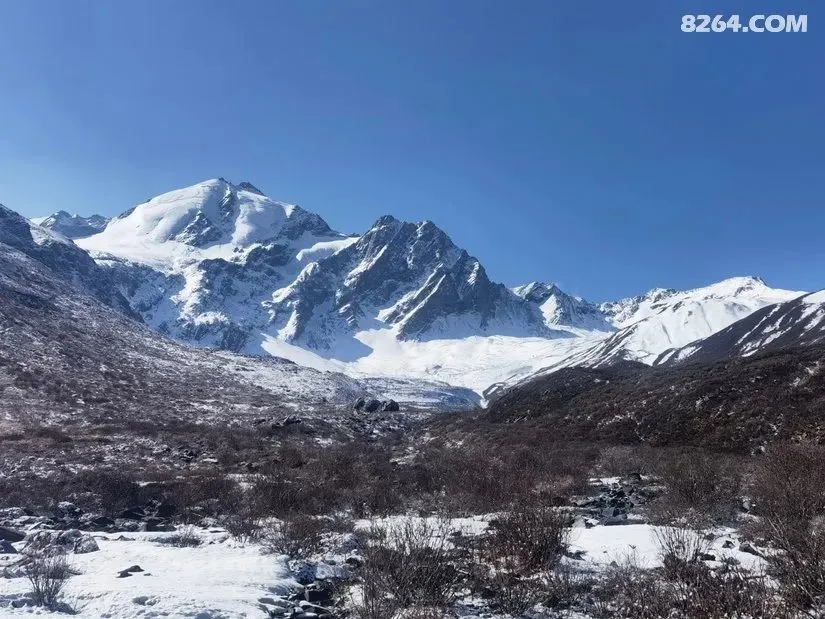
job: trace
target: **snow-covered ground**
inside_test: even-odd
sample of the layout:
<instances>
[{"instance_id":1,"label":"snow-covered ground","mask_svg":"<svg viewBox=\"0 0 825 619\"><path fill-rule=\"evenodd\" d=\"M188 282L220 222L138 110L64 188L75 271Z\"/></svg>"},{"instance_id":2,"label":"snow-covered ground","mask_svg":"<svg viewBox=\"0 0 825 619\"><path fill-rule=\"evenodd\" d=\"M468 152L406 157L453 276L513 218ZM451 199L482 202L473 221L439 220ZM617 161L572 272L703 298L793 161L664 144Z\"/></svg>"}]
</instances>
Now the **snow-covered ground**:
<instances>
[{"instance_id":1,"label":"snow-covered ground","mask_svg":"<svg viewBox=\"0 0 825 619\"><path fill-rule=\"evenodd\" d=\"M218 529L210 531L197 530L203 544L192 548L180 548L159 543L168 533L136 533L94 534L100 549L86 554L70 555L71 564L78 574L70 578L65 590L65 601L76 609L81 619L183 617L202 619L229 619L245 617L267 617L265 607L292 606L286 599L297 583L285 556L264 553L258 544L238 544ZM570 561L577 569L592 571L632 556L641 567L652 568L660 565L655 533L657 528L646 523L619 526L574 527L571 534L571 554L581 551L581 561ZM25 577L0 579L0 617L16 617L50 613L34 607L12 608L6 604L30 592L29 584ZM763 559L738 550L738 541L729 549L722 547L726 540L738 540L731 528L714 531L716 537L710 552L719 560L728 557L735 559L746 569L759 570ZM450 520L450 528L465 535L479 534L486 529L489 517L478 516ZM18 559L21 555L0 555L0 569ZM119 579L119 572L136 565L144 571ZM376 521L378 526L401 522L403 516ZM376 523L361 520L356 527L366 529Z\"/></svg>"},{"instance_id":2,"label":"snow-covered ground","mask_svg":"<svg viewBox=\"0 0 825 619\"><path fill-rule=\"evenodd\" d=\"M201 531L203 545L191 548L180 548L160 544L157 540L170 534L163 533L94 534L101 550L85 554L70 555L72 567L80 573L69 579L65 592L65 600L79 612L76 616L86 619L117 618L189 617L199 619L223 619L266 616L258 599L264 597L277 597L288 593L296 584L283 556L263 554L258 545L241 546L229 539L227 534ZM0 616L18 617L46 611L29 607L14 609L3 606L5 600L16 598L31 591L27 578L0 579ZM143 570L125 578L118 578L119 572L136 565ZM0 555L1 567L20 555Z\"/></svg>"},{"instance_id":3,"label":"snow-covered ground","mask_svg":"<svg viewBox=\"0 0 825 619\"><path fill-rule=\"evenodd\" d=\"M454 386L468 388L480 393L496 382L513 383L543 368L570 357L573 353L587 349L601 340L605 334L598 332L577 337L551 339L499 336L475 336L458 339L443 339L424 341L405 341L397 339L391 329L375 329L357 333L354 338L369 349L365 355L349 361L325 357L318 353L275 338L266 338L261 347L272 355L290 359L302 365L321 370L341 372L354 377L375 376L404 377L444 381Z\"/></svg>"}]
</instances>

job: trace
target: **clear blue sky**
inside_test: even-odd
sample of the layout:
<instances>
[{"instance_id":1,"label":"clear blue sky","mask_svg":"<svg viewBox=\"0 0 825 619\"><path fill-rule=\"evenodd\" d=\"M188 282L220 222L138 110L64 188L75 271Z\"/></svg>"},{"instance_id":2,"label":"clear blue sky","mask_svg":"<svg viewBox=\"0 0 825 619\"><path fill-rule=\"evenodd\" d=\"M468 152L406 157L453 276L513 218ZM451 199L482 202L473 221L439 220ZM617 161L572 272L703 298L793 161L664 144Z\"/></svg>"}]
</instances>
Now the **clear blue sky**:
<instances>
[{"instance_id":1,"label":"clear blue sky","mask_svg":"<svg viewBox=\"0 0 825 619\"><path fill-rule=\"evenodd\" d=\"M270 195L317 211L339 230L360 232L385 212L407 220L432 219L485 264L492 278L512 285L536 279L558 281L569 291L600 300L640 293L652 287L692 287L734 275L759 274L772 285L805 290L825 286L825 9L821 2L698 0L615 1L347 0L133 0L0 0L0 202L29 216L62 210L113 215L160 192L216 176L253 182ZM683 12L808 13L808 34L683 34L678 26Z\"/></svg>"}]
</instances>

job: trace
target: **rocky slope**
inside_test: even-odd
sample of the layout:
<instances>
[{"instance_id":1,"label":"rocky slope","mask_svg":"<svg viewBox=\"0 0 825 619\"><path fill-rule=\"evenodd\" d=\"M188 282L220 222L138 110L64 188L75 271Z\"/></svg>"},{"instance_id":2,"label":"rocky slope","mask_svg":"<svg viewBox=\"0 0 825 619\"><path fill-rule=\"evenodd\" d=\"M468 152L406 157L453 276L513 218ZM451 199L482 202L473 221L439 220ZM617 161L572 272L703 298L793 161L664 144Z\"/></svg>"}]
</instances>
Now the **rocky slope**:
<instances>
[{"instance_id":1,"label":"rocky slope","mask_svg":"<svg viewBox=\"0 0 825 619\"><path fill-rule=\"evenodd\" d=\"M752 451L773 440L805 437L820 441L825 440L825 349L822 344L787 348L743 358L736 358L710 363L692 363L669 368L650 368L634 362L623 362L600 368L567 368L526 381L504 393L489 406L488 416L492 421L552 427L558 438L592 441L706 446L744 451Z\"/></svg>"}]
</instances>

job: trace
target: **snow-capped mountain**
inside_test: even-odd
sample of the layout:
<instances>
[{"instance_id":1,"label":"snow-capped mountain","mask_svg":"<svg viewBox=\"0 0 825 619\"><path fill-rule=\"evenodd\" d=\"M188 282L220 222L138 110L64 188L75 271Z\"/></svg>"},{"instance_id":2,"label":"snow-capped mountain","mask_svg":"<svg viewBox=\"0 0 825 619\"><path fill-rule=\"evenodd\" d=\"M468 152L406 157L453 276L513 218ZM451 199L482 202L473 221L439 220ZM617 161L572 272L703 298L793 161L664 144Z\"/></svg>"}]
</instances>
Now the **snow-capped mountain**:
<instances>
[{"instance_id":1,"label":"snow-capped mountain","mask_svg":"<svg viewBox=\"0 0 825 619\"><path fill-rule=\"evenodd\" d=\"M754 312L708 337L683 347L666 350L655 361L655 365L671 365L682 362L710 362L732 357L747 356L773 349L798 345L810 345L825 342L825 291L819 291L784 302L768 306Z\"/></svg>"},{"instance_id":2,"label":"snow-capped mountain","mask_svg":"<svg viewBox=\"0 0 825 619\"><path fill-rule=\"evenodd\" d=\"M277 357L249 358L222 351L192 349L162 336L143 323L114 285L110 270L97 265L88 254L65 237L41 227L0 205L0 340L0 386L16 385L3 392L0 415L35 415L41 422L48 416L74 415L81 411L85 419L161 418L165 424L178 415L194 421L212 417L240 419L246 415L258 416L263 412L320 410L329 415L333 408L348 409L358 397L394 399L406 410L431 407L469 409L479 401L474 393L436 381L371 379L368 384L340 373L307 368Z\"/></svg>"},{"instance_id":3,"label":"snow-capped mountain","mask_svg":"<svg viewBox=\"0 0 825 619\"><path fill-rule=\"evenodd\" d=\"M101 232L107 225L109 218L98 215L94 215L87 217L71 214L65 211L61 210L46 217L33 218L31 221L36 224L60 234L70 239L78 239L87 237Z\"/></svg>"},{"instance_id":4,"label":"snow-capped mountain","mask_svg":"<svg viewBox=\"0 0 825 619\"><path fill-rule=\"evenodd\" d=\"M479 261L454 245L447 235L430 221L414 224L400 221L385 215L354 243L327 258L307 267L291 285L276 292L271 305L273 320L280 339L318 349L330 348L341 335L377 327L391 327L399 339L421 340L463 337L473 335L551 336L536 309L502 285L491 282Z\"/></svg>"},{"instance_id":5,"label":"snow-capped mountain","mask_svg":"<svg viewBox=\"0 0 825 619\"><path fill-rule=\"evenodd\" d=\"M249 183L234 185L223 179L215 179L158 196L113 219L102 233L78 241L79 245L92 253L101 265L110 268L120 288L147 323L164 333L193 344L239 351L258 352L254 343L255 335L266 331L269 320L269 309L265 306L274 291L292 282L305 266L332 254L356 240L333 231L320 217L297 206L271 200Z\"/></svg>"},{"instance_id":6,"label":"snow-capped mountain","mask_svg":"<svg viewBox=\"0 0 825 619\"><path fill-rule=\"evenodd\" d=\"M546 363L530 372L519 371L491 385L484 393L490 398L508 386L567 367L604 367L622 361L637 361L651 366L664 351L685 346L708 337L764 307L796 298L805 293L771 288L757 277L734 277L705 287L684 291L654 289L644 295L601 305L600 309L606 317L618 330L603 337L577 338L578 345L568 350L562 355L548 355Z\"/></svg>"},{"instance_id":7,"label":"snow-capped mountain","mask_svg":"<svg viewBox=\"0 0 825 619\"><path fill-rule=\"evenodd\" d=\"M684 291L654 289L645 295L602 305L601 308L619 330L586 354L592 365L602 365L617 359L628 359L651 364L663 350L683 346L691 342L705 338L763 307L800 296L803 292L770 288L758 277L734 277L705 287Z\"/></svg>"},{"instance_id":8,"label":"snow-capped mountain","mask_svg":"<svg viewBox=\"0 0 825 619\"><path fill-rule=\"evenodd\" d=\"M539 306L546 323L550 328L565 327L584 330L609 332L615 330L608 318L608 314L602 311L600 307L579 297L566 294L556 284L540 282L533 282L528 284L514 288L513 292L518 296Z\"/></svg>"},{"instance_id":9,"label":"snow-capped mountain","mask_svg":"<svg viewBox=\"0 0 825 619\"><path fill-rule=\"evenodd\" d=\"M99 233L76 241L105 268L120 293L148 325L185 343L251 354L284 357L307 366L359 376L402 377L441 381L481 393L491 385L512 384L534 373L577 365L600 366L623 358L652 364L661 353L704 339L765 306L790 300L803 293L770 288L756 277L738 277L693 290L654 289L645 295L599 305L565 293L556 285L536 282L511 289L490 280L481 262L453 243L447 234L431 222L409 223L384 215L361 236L338 234L320 217L295 205L272 200L251 184L215 179L160 195L117 216Z\"/></svg>"},{"instance_id":10,"label":"snow-capped mountain","mask_svg":"<svg viewBox=\"0 0 825 619\"><path fill-rule=\"evenodd\" d=\"M311 348L334 358L340 346L351 347L353 334L366 329L390 329L398 339L422 339L487 334L551 336L537 307L489 280L483 266L429 221L414 225L383 216L360 238L335 233L320 217L297 206L271 200L249 183L235 185L220 178L158 196L112 220L103 232L77 242L92 253L101 265L109 267L123 292L148 323L163 332L190 343L263 355L262 343L272 339Z\"/></svg>"}]
</instances>

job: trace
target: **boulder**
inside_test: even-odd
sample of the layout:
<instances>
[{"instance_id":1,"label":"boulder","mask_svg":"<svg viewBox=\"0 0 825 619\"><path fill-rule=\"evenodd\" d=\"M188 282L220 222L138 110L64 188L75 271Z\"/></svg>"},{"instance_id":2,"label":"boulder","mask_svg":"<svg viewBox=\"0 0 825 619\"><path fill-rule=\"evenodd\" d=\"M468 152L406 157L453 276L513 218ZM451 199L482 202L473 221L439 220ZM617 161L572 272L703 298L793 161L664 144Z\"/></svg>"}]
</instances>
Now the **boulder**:
<instances>
[{"instance_id":1,"label":"boulder","mask_svg":"<svg viewBox=\"0 0 825 619\"><path fill-rule=\"evenodd\" d=\"M99 546L94 538L88 535L85 535L77 540L74 545L74 554L84 554L97 551L99 550Z\"/></svg>"},{"instance_id":2,"label":"boulder","mask_svg":"<svg viewBox=\"0 0 825 619\"><path fill-rule=\"evenodd\" d=\"M17 550L12 546L11 542L4 540L0 540L0 554L17 554Z\"/></svg>"},{"instance_id":3,"label":"boulder","mask_svg":"<svg viewBox=\"0 0 825 619\"><path fill-rule=\"evenodd\" d=\"M27 536L24 552L28 554L40 552L45 552L51 554L66 553L83 554L99 550L98 544L91 536L76 529L61 531L36 531Z\"/></svg>"},{"instance_id":4,"label":"boulder","mask_svg":"<svg viewBox=\"0 0 825 619\"><path fill-rule=\"evenodd\" d=\"M399 412L400 408L399 404L394 400L390 399L383 402L382 401L381 410L385 412Z\"/></svg>"},{"instance_id":5,"label":"boulder","mask_svg":"<svg viewBox=\"0 0 825 619\"><path fill-rule=\"evenodd\" d=\"M381 408L382 404L381 400L374 399L370 399L365 403L363 410L368 413L376 412Z\"/></svg>"},{"instance_id":6,"label":"boulder","mask_svg":"<svg viewBox=\"0 0 825 619\"><path fill-rule=\"evenodd\" d=\"M366 404L366 399L362 397L361 397L357 399L353 405L353 410L358 411L362 410Z\"/></svg>"},{"instance_id":7,"label":"boulder","mask_svg":"<svg viewBox=\"0 0 825 619\"><path fill-rule=\"evenodd\" d=\"M0 527L0 541L13 542L11 543L22 541L26 537L25 533L18 531L14 529L4 527Z\"/></svg>"}]
</instances>

